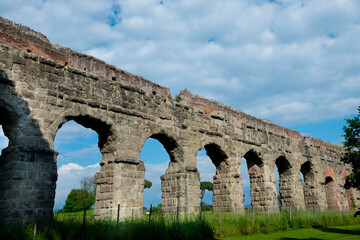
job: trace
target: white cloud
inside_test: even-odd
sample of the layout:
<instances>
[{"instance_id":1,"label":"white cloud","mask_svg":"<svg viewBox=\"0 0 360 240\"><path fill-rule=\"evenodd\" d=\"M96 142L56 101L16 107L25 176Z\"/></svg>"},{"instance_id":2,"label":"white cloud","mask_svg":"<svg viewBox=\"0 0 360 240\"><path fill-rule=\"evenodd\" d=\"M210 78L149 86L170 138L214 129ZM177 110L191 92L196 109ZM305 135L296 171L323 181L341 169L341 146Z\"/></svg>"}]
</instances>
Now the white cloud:
<instances>
[{"instance_id":1,"label":"white cloud","mask_svg":"<svg viewBox=\"0 0 360 240\"><path fill-rule=\"evenodd\" d=\"M59 130L56 135L54 143L55 148L59 153L57 160L58 160L58 166L61 166L63 164L73 162L79 163L84 166L92 163L96 163L101 161L102 156L99 149L97 142L98 142L98 136L96 132L90 129L84 127L74 122L75 121L70 121L63 125Z\"/></svg>"},{"instance_id":2,"label":"white cloud","mask_svg":"<svg viewBox=\"0 0 360 240\"><path fill-rule=\"evenodd\" d=\"M60 145L64 143L68 143L77 139L83 138L84 139L88 139L92 138L98 134L94 131L88 128L86 128L79 124L73 121L68 121L70 122L65 123L58 131L55 137L55 147L56 149L56 145Z\"/></svg>"},{"instance_id":3,"label":"white cloud","mask_svg":"<svg viewBox=\"0 0 360 240\"><path fill-rule=\"evenodd\" d=\"M197 161L197 167L200 174L201 181L208 181L213 182L213 176L215 176L216 172L216 167L208 156L199 156L198 154Z\"/></svg>"},{"instance_id":4,"label":"white cloud","mask_svg":"<svg viewBox=\"0 0 360 240\"><path fill-rule=\"evenodd\" d=\"M50 40L94 55L130 72L140 75L168 87L175 93L184 88L207 97L211 97L260 117L265 117L277 123L289 125L302 124L342 117L357 110L355 104L348 99L358 100L360 74L358 67L360 60L360 37L359 16L360 4L357 0L321 1L278 1L274 3L267 1L164 1L162 5L157 1L116 1L100 3L94 0L86 1L11 1L0 0L2 7L0 14L10 19L32 27L48 36ZM346 104L344 108L337 105Z\"/></svg>"},{"instance_id":5,"label":"white cloud","mask_svg":"<svg viewBox=\"0 0 360 240\"><path fill-rule=\"evenodd\" d=\"M55 199L55 209L61 209L65 203L67 196L72 189L80 188L80 181L85 177L90 177L95 175L100 169L100 165L96 164L87 166L84 167L74 163L70 163L62 166L58 170L58 176L56 192Z\"/></svg>"},{"instance_id":6,"label":"white cloud","mask_svg":"<svg viewBox=\"0 0 360 240\"><path fill-rule=\"evenodd\" d=\"M58 160L69 161L83 159L87 159L87 160L96 158L100 163L101 159L101 153L99 156L99 149L97 145L90 145L90 147L87 147L76 150L64 150L64 153L60 152L60 155L58 156Z\"/></svg>"},{"instance_id":7,"label":"white cloud","mask_svg":"<svg viewBox=\"0 0 360 240\"><path fill-rule=\"evenodd\" d=\"M158 164L145 163L145 178L153 183L153 186L157 186L155 185L161 186L161 183L160 176L164 175L168 167L169 163L170 162L166 161L165 162Z\"/></svg>"}]
</instances>

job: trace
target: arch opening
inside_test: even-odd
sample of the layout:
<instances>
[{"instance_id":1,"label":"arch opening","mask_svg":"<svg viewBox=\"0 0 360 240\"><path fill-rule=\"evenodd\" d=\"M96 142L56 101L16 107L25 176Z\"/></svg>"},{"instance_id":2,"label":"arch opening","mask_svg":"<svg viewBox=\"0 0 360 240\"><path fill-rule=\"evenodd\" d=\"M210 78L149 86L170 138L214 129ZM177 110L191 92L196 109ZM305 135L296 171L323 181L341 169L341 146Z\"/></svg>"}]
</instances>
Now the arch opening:
<instances>
[{"instance_id":1,"label":"arch opening","mask_svg":"<svg viewBox=\"0 0 360 240\"><path fill-rule=\"evenodd\" d=\"M212 192L207 190L202 192L205 193L204 197L201 202L201 206L202 210L216 210L221 208L222 196L225 194L224 189L224 184L221 177L222 175L227 173L227 157L226 153L222 150L220 146L214 143L208 143L203 148L198 150L197 157L197 166L200 176L200 182L208 182L212 183ZM209 164L209 160L212 162Z\"/></svg>"},{"instance_id":2,"label":"arch opening","mask_svg":"<svg viewBox=\"0 0 360 240\"><path fill-rule=\"evenodd\" d=\"M314 184L315 180L315 178L314 174L312 170L312 165L310 161L307 161L301 165L300 170L302 178L303 186L303 191L305 206L307 209L311 209L315 206L312 206L313 190L311 190L315 188Z\"/></svg>"},{"instance_id":3,"label":"arch opening","mask_svg":"<svg viewBox=\"0 0 360 240\"><path fill-rule=\"evenodd\" d=\"M200 178L200 182L209 182L213 185L214 177L216 174L216 168L215 164L211 164L212 160L211 159L207 154L207 153L204 147L202 149L198 151L196 165L197 163L197 168L199 172ZM203 193L200 185L201 198L202 196L201 203L201 209L204 211L208 210L212 210L212 208L213 192L208 190L203 190Z\"/></svg>"},{"instance_id":4,"label":"arch opening","mask_svg":"<svg viewBox=\"0 0 360 240\"><path fill-rule=\"evenodd\" d=\"M257 209L262 210L266 210L261 208L266 205L265 204L261 202L263 192L260 190L265 188L264 184L263 167L263 162L261 158L260 159L259 154L252 150L249 150L243 157L245 160L247 167L247 172L249 176L249 180L250 196L251 200L250 201L251 207ZM246 197L246 192L249 192L244 188L244 184L243 187L243 191L245 194L245 199ZM242 174L245 175L246 178L246 174Z\"/></svg>"},{"instance_id":5,"label":"arch opening","mask_svg":"<svg viewBox=\"0 0 360 240\"><path fill-rule=\"evenodd\" d=\"M84 127L92 130L96 132L98 136L98 147L102 150L107 147L108 142L112 140L111 139L112 134L110 130L111 126L99 120L89 116L72 116L66 118L66 122L72 121L72 120L78 124ZM62 127L64 123L60 125L58 130Z\"/></svg>"},{"instance_id":6,"label":"arch opening","mask_svg":"<svg viewBox=\"0 0 360 240\"><path fill-rule=\"evenodd\" d=\"M162 201L166 196L166 191L172 186L164 185L161 180L161 176L164 175L171 161L175 161L174 158L172 159L169 153L174 151L176 147L176 142L165 135L161 134L155 134L148 138L141 149L140 160L144 162L145 170L145 177L144 181L147 180L151 182L152 184L150 188L144 188L143 193L143 201L144 209L149 209L151 204L159 210L163 209L162 208Z\"/></svg>"},{"instance_id":7,"label":"arch opening","mask_svg":"<svg viewBox=\"0 0 360 240\"><path fill-rule=\"evenodd\" d=\"M275 164L275 173L278 172L278 176L275 175L276 182L278 194L279 204L282 207L289 207L291 195L292 195L291 190L289 187L289 183L291 182L291 166L289 162L284 156L281 156L276 159Z\"/></svg>"},{"instance_id":8,"label":"arch opening","mask_svg":"<svg viewBox=\"0 0 360 240\"><path fill-rule=\"evenodd\" d=\"M158 134L153 134L150 138L154 139L161 143L163 147L169 155L171 163L172 162L176 162L177 160L176 156L176 152L178 148L178 144L177 144L176 140L170 137L165 134L161 133L156 133Z\"/></svg>"},{"instance_id":9,"label":"arch opening","mask_svg":"<svg viewBox=\"0 0 360 240\"><path fill-rule=\"evenodd\" d=\"M57 158L57 166L58 178L56 184L54 209L64 209L65 201L72 189L81 189L82 187L81 181L85 179L90 182L91 187L96 187L96 179L95 177L96 173L100 171L100 166L99 164L102 158L101 150L105 147L109 133L107 130L109 129L94 119L82 117L75 117L60 126L54 138L54 148L59 154ZM76 210L76 207L73 208L66 206L66 210L69 211ZM96 191L96 199L98 197L99 191Z\"/></svg>"},{"instance_id":10,"label":"arch opening","mask_svg":"<svg viewBox=\"0 0 360 240\"><path fill-rule=\"evenodd\" d=\"M9 108L4 107L0 107L0 117L1 115L0 122L0 151L8 146L15 145L16 143L16 131L18 130L17 125L17 114L13 111L9 110Z\"/></svg>"},{"instance_id":11,"label":"arch opening","mask_svg":"<svg viewBox=\"0 0 360 240\"><path fill-rule=\"evenodd\" d=\"M9 140L5 135L3 131L3 128L1 124L0 125L0 158L2 154L2 150L6 148L8 145L9 147Z\"/></svg>"},{"instance_id":12,"label":"arch opening","mask_svg":"<svg viewBox=\"0 0 360 240\"><path fill-rule=\"evenodd\" d=\"M332 168L328 166L327 166L324 171L324 189L325 187L326 200L328 209L337 210L341 208L340 200L340 196L337 184L337 180L336 175Z\"/></svg>"},{"instance_id":13,"label":"arch opening","mask_svg":"<svg viewBox=\"0 0 360 240\"><path fill-rule=\"evenodd\" d=\"M248 170L247 160L243 157L241 159L241 170L240 168L242 178L243 196L244 204L244 208L250 208L252 203L251 197L250 184L251 186L250 180L250 176Z\"/></svg>"}]
</instances>

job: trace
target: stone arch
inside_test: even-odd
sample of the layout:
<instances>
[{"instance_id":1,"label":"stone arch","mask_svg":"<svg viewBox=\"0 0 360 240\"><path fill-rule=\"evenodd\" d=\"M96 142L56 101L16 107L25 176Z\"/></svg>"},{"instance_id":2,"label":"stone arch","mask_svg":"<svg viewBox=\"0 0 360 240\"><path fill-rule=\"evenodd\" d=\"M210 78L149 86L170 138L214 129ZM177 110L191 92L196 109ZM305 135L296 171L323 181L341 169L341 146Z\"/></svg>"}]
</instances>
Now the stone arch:
<instances>
[{"instance_id":1,"label":"stone arch","mask_svg":"<svg viewBox=\"0 0 360 240\"><path fill-rule=\"evenodd\" d=\"M260 158L260 154L253 149L248 150L243 156L243 158L245 158L247 164L249 176L250 178L250 186L251 204L253 208L257 210L264 211L265 202L264 193L263 189L265 189L264 172L264 163L262 159Z\"/></svg>"},{"instance_id":2,"label":"stone arch","mask_svg":"<svg viewBox=\"0 0 360 240\"><path fill-rule=\"evenodd\" d=\"M98 133L99 139L98 145L102 153L109 152L115 149L108 149L110 141L111 143L116 137L115 125L111 118L104 115L99 112L95 111L90 111L89 109L80 107L75 107L67 110L63 113L53 122L49 128L48 133L48 138L49 144L53 149L54 145L54 139L56 134L63 124L69 121L73 120L77 123L85 127L93 130Z\"/></svg>"},{"instance_id":3,"label":"stone arch","mask_svg":"<svg viewBox=\"0 0 360 240\"><path fill-rule=\"evenodd\" d=\"M96 111L84 106L77 106L77 105L72 108L65 110L61 115L57 117L55 121L51 124L46 133L46 139L51 147L54 148L54 139L59 129L67 122L73 120L78 124L86 128L90 128L98 134L98 146L102 155L102 159L99 159L99 163L101 167L100 171L96 173L96 197L94 213L94 217L97 218L102 215L109 214L109 210L111 212L109 201L109 197L113 190L114 161L116 161L116 144L117 137L114 124L110 117L100 111ZM56 185L56 178L54 181L54 185Z\"/></svg>"},{"instance_id":4,"label":"stone arch","mask_svg":"<svg viewBox=\"0 0 360 240\"><path fill-rule=\"evenodd\" d=\"M142 140L140 140L144 143L141 145L140 151L141 150L145 143L149 138L152 138L157 140L162 144L169 155L170 157L170 162L175 163L180 161L183 154L183 150L180 147L178 141L175 137L170 134L166 131L162 129L158 131L154 131L143 136Z\"/></svg>"},{"instance_id":5,"label":"stone arch","mask_svg":"<svg viewBox=\"0 0 360 240\"><path fill-rule=\"evenodd\" d=\"M211 142L204 144L203 147L199 148L198 151L202 149L203 148L205 148L206 152L206 153L209 157L214 165L215 165L217 173L215 174L222 174L226 172L225 166L229 163L227 161L228 157L227 154L225 152L222 147L218 144L213 142Z\"/></svg>"},{"instance_id":6,"label":"stone arch","mask_svg":"<svg viewBox=\"0 0 360 240\"><path fill-rule=\"evenodd\" d=\"M168 167L161 177L161 192L162 196L161 201L162 210L166 213L169 213L169 207L174 214L177 206L173 206L176 201L176 205L178 201L178 188L174 189L173 187L179 183L173 179L173 175L182 163L182 150L174 136L173 136L164 129L159 129L156 131L148 132L142 136L142 140L143 144L141 144L140 153L144 146L146 141L151 138L156 140L162 145L169 156L170 160ZM144 178L145 176L146 169L144 166ZM140 189L143 195L144 188Z\"/></svg>"},{"instance_id":7,"label":"stone arch","mask_svg":"<svg viewBox=\"0 0 360 240\"><path fill-rule=\"evenodd\" d=\"M225 152L223 147L219 144L211 140L203 142L201 145L198 145L198 151L197 152L204 148L208 157L209 157L211 161L215 166L216 169L215 174L213 177L213 195L212 204L214 211L221 210L229 209L231 208L228 197L230 193L228 192L227 187L229 168L228 160L228 156ZM200 183L197 188L200 195ZM200 181L200 174L199 179Z\"/></svg>"},{"instance_id":8,"label":"stone arch","mask_svg":"<svg viewBox=\"0 0 360 240\"><path fill-rule=\"evenodd\" d=\"M334 209L338 210L341 209L340 196L338 188L337 179L336 175L334 171L331 167L327 166L326 166L323 173L324 177L325 190L328 209Z\"/></svg>"},{"instance_id":9,"label":"stone arch","mask_svg":"<svg viewBox=\"0 0 360 240\"><path fill-rule=\"evenodd\" d=\"M352 188L345 189L345 205L344 207L349 210L354 208L353 204L354 205L353 201L356 201L356 197L355 190L351 187ZM351 174L346 170L344 170L341 176L342 181L342 185L344 186L346 181L346 177Z\"/></svg>"},{"instance_id":10,"label":"stone arch","mask_svg":"<svg viewBox=\"0 0 360 240\"><path fill-rule=\"evenodd\" d=\"M160 177L161 181L161 187L162 197L161 201L162 211L165 213L176 213L177 207L181 207L179 211L185 211L184 200L186 197L183 192L185 191L183 186L184 184L182 177L178 177L180 173L184 174L185 170L184 163L183 145L179 137L174 134L169 128L156 127L151 126L147 127L143 130L139 140L141 144L138 145L138 149L135 151L140 153L146 141L150 138L155 139L160 142L170 157L170 161L165 173ZM143 188L139 190L143 193ZM145 175L145 167L144 169L144 177ZM141 198L143 201L143 194Z\"/></svg>"}]
</instances>

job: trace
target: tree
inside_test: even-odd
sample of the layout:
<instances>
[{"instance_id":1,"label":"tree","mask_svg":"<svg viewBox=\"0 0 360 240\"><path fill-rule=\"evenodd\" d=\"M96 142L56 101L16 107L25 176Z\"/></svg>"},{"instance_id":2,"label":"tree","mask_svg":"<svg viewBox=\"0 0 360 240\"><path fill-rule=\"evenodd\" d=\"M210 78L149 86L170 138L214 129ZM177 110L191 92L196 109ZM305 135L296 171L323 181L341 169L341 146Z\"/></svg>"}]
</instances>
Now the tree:
<instances>
[{"instance_id":1,"label":"tree","mask_svg":"<svg viewBox=\"0 0 360 240\"><path fill-rule=\"evenodd\" d=\"M201 201L202 200L206 190L211 191L213 191L213 183L209 182L200 182L201 197Z\"/></svg>"},{"instance_id":2,"label":"tree","mask_svg":"<svg viewBox=\"0 0 360 240\"><path fill-rule=\"evenodd\" d=\"M95 177L91 177L87 178L84 178L81 182L81 189L72 189L67 198L64 205L63 210L65 212L74 212L81 211L87 209L91 209L92 205L95 203L96 189L95 181Z\"/></svg>"},{"instance_id":3,"label":"tree","mask_svg":"<svg viewBox=\"0 0 360 240\"><path fill-rule=\"evenodd\" d=\"M351 165L352 167L352 173L346 177L345 189L352 187L356 188L360 190L360 105L358 108L359 114L352 119L345 119L347 123L347 126L344 126L343 129L345 134L343 135L345 139L343 143L346 148L346 153L342 156L342 161Z\"/></svg>"},{"instance_id":4,"label":"tree","mask_svg":"<svg viewBox=\"0 0 360 240\"><path fill-rule=\"evenodd\" d=\"M150 189L152 186L152 182L145 179L144 189Z\"/></svg>"}]
</instances>

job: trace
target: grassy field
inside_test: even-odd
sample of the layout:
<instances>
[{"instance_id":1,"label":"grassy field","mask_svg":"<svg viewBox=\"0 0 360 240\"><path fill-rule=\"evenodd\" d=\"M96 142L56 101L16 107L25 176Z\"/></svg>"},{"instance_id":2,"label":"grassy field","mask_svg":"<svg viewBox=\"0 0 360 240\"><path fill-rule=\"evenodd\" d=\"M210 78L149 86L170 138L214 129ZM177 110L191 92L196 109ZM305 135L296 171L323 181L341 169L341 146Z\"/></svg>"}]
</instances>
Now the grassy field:
<instances>
[{"instance_id":1,"label":"grassy field","mask_svg":"<svg viewBox=\"0 0 360 240\"><path fill-rule=\"evenodd\" d=\"M266 237L266 239L333 239L328 236L336 237L336 234L346 234L335 239L346 239L346 236L352 236L351 240L359 235L349 234L359 230L360 222L358 218L353 218L353 212L336 212L332 211L322 212L291 212L284 211L272 214L248 212L242 215L237 215L233 213L224 213L204 212L201 222L198 215L181 215L178 221L175 216L171 216L159 214L153 214L151 224L147 215L138 218L122 220L117 227L115 219L98 221L93 220L92 211L88 211L85 225L83 225L82 212L76 213L65 213L55 214L53 221L39 221L36 225L36 232L33 223L23 223L11 226L0 226L0 239L160 239L238 239L239 235L243 239L258 239L262 237ZM334 226L349 226L340 231L341 228L330 228ZM350 225L356 226L352 231ZM286 233L291 235L281 235ZM302 229L295 231L290 230ZM290 234L294 231L294 235Z\"/></svg>"},{"instance_id":2,"label":"grassy field","mask_svg":"<svg viewBox=\"0 0 360 240\"><path fill-rule=\"evenodd\" d=\"M348 225L350 226L335 227L320 229L308 229L294 230L283 232L279 232L267 234L257 234L245 236L241 236L229 238L220 238L223 240L255 240L259 239L274 240L291 240L304 239L319 240L323 239L325 240L336 239L340 240L341 239L346 239L350 240L360 239L360 225Z\"/></svg>"},{"instance_id":3,"label":"grassy field","mask_svg":"<svg viewBox=\"0 0 360 240\"><path fill-rule=\"evenodd\" d=\"M299 229L314 228L320 229L335 226L340 226L358 224L360 223L359 218L353 218L353 212L343 212L327 211L323 212L311 211L292 212L286 211L281 211L281 213L265 214L267 213L255 213L253 218L252 212L247 212L243 215L237 215L233 213L221 213L221 216L217 213L204 214L206 221L212 228L214 232L214 236L218 238L245 235L256 233L263 233L265 234L275 232Z\"/></svg>"}]
</instances>

